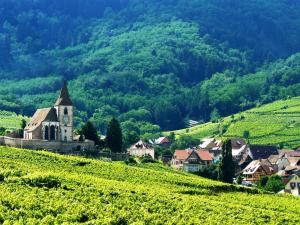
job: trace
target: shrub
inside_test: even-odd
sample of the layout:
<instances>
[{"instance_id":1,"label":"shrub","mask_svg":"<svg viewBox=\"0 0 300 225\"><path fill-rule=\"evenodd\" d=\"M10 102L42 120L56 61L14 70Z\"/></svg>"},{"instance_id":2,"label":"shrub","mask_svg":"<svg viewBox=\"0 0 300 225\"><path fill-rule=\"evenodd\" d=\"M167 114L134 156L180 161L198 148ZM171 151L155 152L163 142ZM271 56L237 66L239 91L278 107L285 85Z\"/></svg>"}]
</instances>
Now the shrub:
<instances>
[{"instance_id":1,"label":"shrub","mask_svg":"<svg viewBox=\"0 0 300 225\"><path fill-rule=\"evenodd\" d=\"M0 182L3 182L5 178L6 177L2 174L0 174Z\"/></svg>"},{"instance_id":2,"label":"shrub","mask_svg":"<svg viewBox=\"0 0 300 225\"><path fill-rule=\"evenodd\" d=\"M283 188L284 190L284 184L281 177L277 175L272 175L268 180L265 187L265 190L277 193L278 192L282 190Z\"/></svg>"},{"instance_id":3,"label":"shrub","mask_svg":"<svg viewBox=\"0 0 300 225\"><path fill-rule=\"evenodd\" d=\"M85 166L90 164L90 162L79 161L74 164L76 166Z\"/></svg>"},{"instance_id":4,"label":"shrub","mask_svg":"<svg viewBox=\"0 0 300 225\"><path fill-rule=\"evenodd\" d=\"M237 184L241 185L243 180L243 178L240 174L237 178Z\"/></svg>"},{"instance_id":5,"label":"shrub","mask_svg":"<svg viewBox=\"0 0 300 225\"><path fill-rule=\"evenodd\" d=\"M134 158L136 157L131 156L124 162L128 165L136 165L137 163L136 159Z\"/></svg>"},{"instance_id":6,"label":"shrub","mask_svg":"<svg viewBox=\"0 0 300 225\"><path fill-rule=\"evenodd\" d=\"M263 177L260 177L260 179L258 183L258 187L262 188L266 188L265 187L268 181L269 177L265 176L261 176Z\"/></svg>"},{"instance_id":7,"label":"shrub","mask_svg":"<svg viewBox=\"0 0 300 225\"><path fill-rule=\"evenodd\" d=\"M60 180L57 177L50 175L48 176L44 176L30 177L26 177L22 179L22 183L25 184L30 185L28 186L43 188L41 187L52 188L58 188L62 185L61 184Z\"/></svg>"},{"instance_id":8,"label":"shrub","mask_svg":"<svg viewBox=\"0 0 300 225\"><path fill-rule=\"evenodd\" d=\"M243 136L245 139L249 139L250 135L250 131L246 130L243 132Z\"/></svg>"},{"instance_id":9,"label":"shrub","mask_svg":"<svg viewBox=\"0 0 300 225\"><path fill-rule=\"evenodd\" d=\"M207 179L217 180L218 178L218 166L217 164L213 164L209 166L205 166L200 169L196 174L202 177L209 178Z\"/></svg>"},{"instance_id":10,"label":"shrub","mask_svg":"<svg viewBox=\"0 0 300 225\"><path fill-rule=\"evenodd\" d=\"M155 160L149 155L145 155L141 157L141 163L155 163Z\"/></svg>"}]
</instances>

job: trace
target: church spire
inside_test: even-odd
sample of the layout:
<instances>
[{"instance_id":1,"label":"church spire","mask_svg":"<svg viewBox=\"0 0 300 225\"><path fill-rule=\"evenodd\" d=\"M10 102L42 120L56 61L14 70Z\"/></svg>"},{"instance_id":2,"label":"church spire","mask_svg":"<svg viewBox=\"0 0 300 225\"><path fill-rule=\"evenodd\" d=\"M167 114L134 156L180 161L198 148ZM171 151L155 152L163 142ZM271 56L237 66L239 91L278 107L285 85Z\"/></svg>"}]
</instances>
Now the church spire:
<instances>
[{"instance_id":1,"label":"church spire","mask_svg":"<svg viewBox=\"0 0 300 225\"><path fill-rule=\"evenodd\" d=\"M63 80L62 85L61 92L60 90L60 95L55 104L55 106L72 106L73 104L70 98L67 86L67 84L66 80Z\"/></svg>"}]
</instances>

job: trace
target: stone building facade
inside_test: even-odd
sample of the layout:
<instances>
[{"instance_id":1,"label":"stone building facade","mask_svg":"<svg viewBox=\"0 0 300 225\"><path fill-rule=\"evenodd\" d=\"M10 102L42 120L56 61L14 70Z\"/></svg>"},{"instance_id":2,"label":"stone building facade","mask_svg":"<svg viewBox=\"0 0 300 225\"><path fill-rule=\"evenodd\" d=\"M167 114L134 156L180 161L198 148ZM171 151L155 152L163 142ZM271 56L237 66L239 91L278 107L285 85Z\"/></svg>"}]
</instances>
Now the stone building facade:
<instances>
[{"instance_id":1,"label":"stone building facade","mask_svg":"<svg viewBox=\"0 0 300 225\"><path fill-rule=\"evenodd\" d=\"M66 82L63 82L63 85L61 89L60 95L55 104L54 107L49 108L39 109L36 112L33 116L31 120L27 125L24 130L24 139L29 140L37 140L60 141L69 142L73 141L73 115L74 107L69 95Z\"/></svg>"}]
</instances>

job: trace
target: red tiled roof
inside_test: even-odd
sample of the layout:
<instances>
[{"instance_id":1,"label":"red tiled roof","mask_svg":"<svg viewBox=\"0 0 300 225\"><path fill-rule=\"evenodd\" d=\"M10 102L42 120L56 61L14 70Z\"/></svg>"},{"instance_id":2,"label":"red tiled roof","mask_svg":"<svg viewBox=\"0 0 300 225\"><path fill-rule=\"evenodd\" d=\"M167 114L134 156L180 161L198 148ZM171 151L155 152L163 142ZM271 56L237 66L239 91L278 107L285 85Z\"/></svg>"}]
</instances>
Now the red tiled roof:
<instances>
[{"instance_id":1,"label":"red tiled roof","mask_svg":"<svg viewBox=\"0 0 300 225\"><path fill-rule=\"evenodd\" d=\"M176 150L174 154L174 156L175 156L177 160L186 160L194 150L187 149L189 150ZM206 161L212 161L213 159L212 160L212 155L207 151L202 150L198 150L196 151L201 160Z\"/></svg>"},{"instance_id":2,"label":"red tiled roof","mask_svg":"<svg viewBox=\"0 0 300 225\"><path fill-rule=\"evenodd\" d=\"M156 144L160 144L169 143L170 141L168 137L161 137L156 140Z\"/></svg>"},{"instance_id":3,"label":"red tiled roof","mask_svg":"<svg viewBox=\"0 0 300 225\"><path fill-rule=\"evenodd\" d=\"M174 157L175 155L176 159L181 160L186 160L189 156L192 151L193 150L176 150L174 154Z\"/></svg>"},{"instance_id":4,"label":"red tiled roof","mask_svg":"<svg viewBox=\"0 0 300 225\"><path fill-rule=\"evenodd\" d=\"M208 151L198 150L197 152L200 158L205 161L212 161L212 159L213 161L212 156Z\"/></svg>"}]
</instances>

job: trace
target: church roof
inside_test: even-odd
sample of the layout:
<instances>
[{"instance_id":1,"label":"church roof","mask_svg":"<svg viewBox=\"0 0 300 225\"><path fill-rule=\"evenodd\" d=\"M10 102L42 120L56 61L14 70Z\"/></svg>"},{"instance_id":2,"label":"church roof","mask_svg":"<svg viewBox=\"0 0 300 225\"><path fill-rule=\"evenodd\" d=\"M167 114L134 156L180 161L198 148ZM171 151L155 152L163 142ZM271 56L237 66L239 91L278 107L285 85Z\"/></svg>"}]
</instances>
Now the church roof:
<instances>
[{"instance_id":1,"label":"church roof","mask_svg":"<svg viewBox=\"0 0 300 225\"><path fill-rule=\"evenodd\" d=\"M72 106L73 104L70 98L68 90L66 81L63 81L62 87L60 93L60 95L55 104L55 106L61 106L59 105L68 106Z\"/></svg>"},{"instance_id":2,"label":"church roof","mask_svg":"<svg viewBox=\"0 0 300 225\"><path fill-rule=\"evenodd\" d=\"M41 123L45 121L54 122L58 122L57 114L55 108L45 108L43 109L38 109L33 116L30 121L25 128L25 130L29 131L33 131L40 126Z\"/></svg>"}]
</instances>

